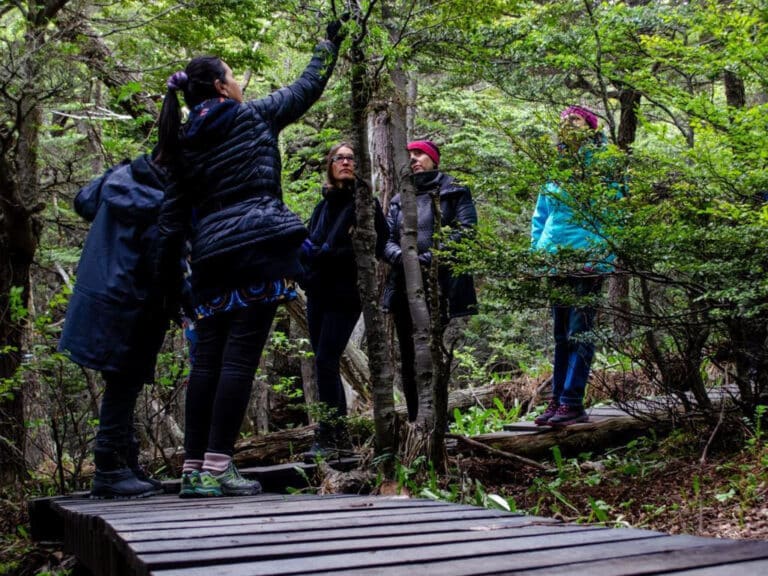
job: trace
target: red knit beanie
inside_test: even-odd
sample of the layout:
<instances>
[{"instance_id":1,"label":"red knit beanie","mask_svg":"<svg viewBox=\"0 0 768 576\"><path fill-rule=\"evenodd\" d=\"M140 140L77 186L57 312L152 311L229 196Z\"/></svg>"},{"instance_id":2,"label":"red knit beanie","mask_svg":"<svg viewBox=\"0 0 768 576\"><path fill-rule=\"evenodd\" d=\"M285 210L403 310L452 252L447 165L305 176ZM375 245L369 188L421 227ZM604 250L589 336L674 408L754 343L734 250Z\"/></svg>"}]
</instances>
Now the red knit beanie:
<instances>
[{"instance_id":1,"label":"red knit beanie","mask_svg":"<svg viewBox=\"0 0 768 576\"><path fill-rule=\"evenodd\" d=\"M439 164L440 154L438 146L433 142L429 140L417 140L419 141L414 141L407 144L407 150L418 150L426 154L434 163L436 168Z\"/></svg>"},{"instance_id":2,"label":"red knit beanie","mask_svg":"<svg viewBox=\"0 0 768 576\"><path fill-rule=\"evenodd\" d=\"M598 117L590 110L582 106L572 105L563 110L560 115L561 119L567 118L570 115L577 115L583 118L589 127L593 130L597 130L598 124Z\"/></svg>"}]
</instances>

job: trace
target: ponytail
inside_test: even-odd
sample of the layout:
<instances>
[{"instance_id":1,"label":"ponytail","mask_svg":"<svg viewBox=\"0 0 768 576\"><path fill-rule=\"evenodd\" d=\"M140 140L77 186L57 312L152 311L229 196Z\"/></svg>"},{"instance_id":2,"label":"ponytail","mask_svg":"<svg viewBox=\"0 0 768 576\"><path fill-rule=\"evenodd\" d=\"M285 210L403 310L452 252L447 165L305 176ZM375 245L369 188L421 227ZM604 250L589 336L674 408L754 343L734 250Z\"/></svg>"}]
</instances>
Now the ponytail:
<instances>
[{"instance_id":1,"label":"ponytail","mask_svg":"<svg viewBox=\"0 0 768 576\"><path fill-rule=\"evenodd\" d=\"M177 89L169 87L165 96L160 114L158 130L158 135L157 158L158 163L168 166L174 164L177 158L179 146L179 132L182 113L177 94Z\"/></svg>"},{"instance_id":2,"label":"ponytail","mask_svg":"<svg viewBox=\"0 0 768 576\"><path fill-rule=\"evenodd\" d=\"M177 93L183 91L185 103L191 108L208 99L217 97L218 93L215 87L215 80L225 81L226 71L222 62L217 56L201 56L190 61L185 70L176 72L167 79L167 90L160 113L158 132L157 162L166 166L174 164L178 160L179 147L179 132L181 124L182 112Z\"/></svg>"}]
</instances>

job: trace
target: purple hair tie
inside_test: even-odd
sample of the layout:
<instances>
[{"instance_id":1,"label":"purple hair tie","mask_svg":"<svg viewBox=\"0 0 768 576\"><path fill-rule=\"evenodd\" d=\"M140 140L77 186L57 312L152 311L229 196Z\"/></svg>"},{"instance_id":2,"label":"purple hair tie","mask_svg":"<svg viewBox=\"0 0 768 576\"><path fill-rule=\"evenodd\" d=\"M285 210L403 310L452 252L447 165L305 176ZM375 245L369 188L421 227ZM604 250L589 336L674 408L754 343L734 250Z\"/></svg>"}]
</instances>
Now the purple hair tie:
<instances>
[{"instance_id":1,"label":"purple hair tie","mask_svg":"<svg viewBox=\"0 0 768 576\"><path fill-rule=\"evenodd\" d=\"M170 76L167 81L167 89L176 91L179 90L183 90L186 86L188 82L188 75L183 71L177 71Z\"/></svg>"}]
</instances>

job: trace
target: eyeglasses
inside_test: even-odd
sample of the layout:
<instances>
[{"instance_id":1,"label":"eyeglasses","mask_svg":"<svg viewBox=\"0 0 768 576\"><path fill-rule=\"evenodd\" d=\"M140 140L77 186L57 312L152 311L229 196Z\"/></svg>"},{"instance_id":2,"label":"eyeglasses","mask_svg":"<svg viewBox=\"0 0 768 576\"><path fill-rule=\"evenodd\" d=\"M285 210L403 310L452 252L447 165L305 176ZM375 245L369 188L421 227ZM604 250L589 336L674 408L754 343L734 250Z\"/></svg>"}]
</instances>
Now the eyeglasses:
<instances>
[{"instance_id":1,"label":"eyeglasses","mask_svg":"<svg viewBox=\"0 0 768 576\"><path fill-rule=\"evenodd\" d=\"M351 155L334 155L331 159L333 163L347 162L354 163L355 163L355 156Z\"/></svg>"}]
</instances>

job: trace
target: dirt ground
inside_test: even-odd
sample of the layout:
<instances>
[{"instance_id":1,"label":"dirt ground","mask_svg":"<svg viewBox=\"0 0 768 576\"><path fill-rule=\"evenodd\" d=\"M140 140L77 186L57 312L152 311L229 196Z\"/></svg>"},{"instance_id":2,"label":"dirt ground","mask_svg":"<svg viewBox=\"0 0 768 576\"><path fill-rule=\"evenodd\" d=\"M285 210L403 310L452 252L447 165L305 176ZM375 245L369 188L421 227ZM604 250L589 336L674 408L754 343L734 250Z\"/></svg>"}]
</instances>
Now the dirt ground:
<instances>
[{"instance_id":1,"label":"dirt ground","mask_svg":"<svg viewBox=\"0 0 768 576\"><path fill-rule=\"evenodd\" d=\"M691 450L684 453L671 453L662 443L658 453L648 452L643 459L609 455L587 459L567 460L557 472L546 476L535 470L522 470L508 461L475 457L463 459L458 463L463 475L480 481L487 492L513 498L518 509L527 513L579 522L604 522L613 526L628 526L678 534L741 539L768 539L768 447L748 448L735 454L728 452L712 453L701 463L701 454Z\"/></svg>"}]
</instances>

